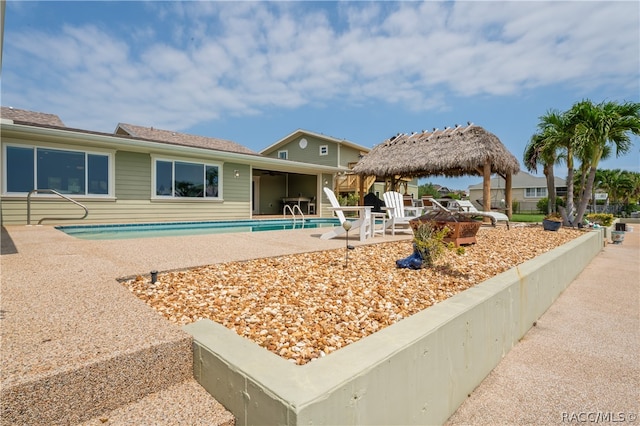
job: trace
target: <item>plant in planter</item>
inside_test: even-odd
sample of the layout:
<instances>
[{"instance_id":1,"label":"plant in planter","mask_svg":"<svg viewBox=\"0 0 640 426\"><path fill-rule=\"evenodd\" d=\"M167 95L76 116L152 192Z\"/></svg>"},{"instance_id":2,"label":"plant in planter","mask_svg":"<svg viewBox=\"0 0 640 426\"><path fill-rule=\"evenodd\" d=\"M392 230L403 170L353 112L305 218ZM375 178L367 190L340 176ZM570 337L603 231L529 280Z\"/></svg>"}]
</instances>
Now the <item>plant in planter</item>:
<instances>
[{"instance_id":1,"label":"plant in planter","mask_svg":"<svg viewBox=\"0 0 640 426\"><path fill-rule=\"evenodd\" d=\"M476 220L459 212L453 212L436 210L427 213L410 221L410 225L413 230L415 236L415 230L421 225L427 223L436 229L448 228L449 232L443 238L443 242L447 243L452 242L457 246L465 244L474 244L476 241L476 235L483 221Z\"/></svg>"},{"instance_id":2,"label":"plant in planter","mask_svg":"<svg viewBox=\"0 0 640 426\"><path fill-rule=\"evenodd\" d=\"M424 222L414 227L413 250L413 254L406 258L402 259L396 261L396 265L401 268L419 269L423 267L432 267L437 259L443 254L446 249L452 249L456 248L453 242L446 243L442 240L452 231L446 227L438 227L428 222ZM464 247L459 247L456 249L458 254L464 253Z\"/></svg>"},{"instance_id":3,"label":"plant in planter","mask_svg":"<svg viewBox=\"0 0 640 426\"><path fill-rule=\"evenodd\" d=\"M555 231L559 230L562 225L563 219L559 213L551 213L543 218L543 230Z\"/></svg>"}]
</instances>

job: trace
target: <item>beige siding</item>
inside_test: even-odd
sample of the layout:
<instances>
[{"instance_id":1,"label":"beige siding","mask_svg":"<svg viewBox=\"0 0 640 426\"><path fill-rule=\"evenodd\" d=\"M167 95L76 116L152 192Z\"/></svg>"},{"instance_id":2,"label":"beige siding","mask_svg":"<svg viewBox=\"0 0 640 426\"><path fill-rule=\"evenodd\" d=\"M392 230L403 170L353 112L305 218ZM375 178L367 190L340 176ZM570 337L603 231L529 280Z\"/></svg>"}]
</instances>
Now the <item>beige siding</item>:
<instances>
[{"instance_id":1,"label":"beige siding","mask_svg":"<svg viewBox=\"0 0 640 426\"><path fill-rule=\"evenodd\" d=\"M341 148L340 157L340 162L339 166L348 167L349 164L356 163L360 160L360 156L361 152L360 150L345 146L341 144L340 150Z\"/></svg>"},{"instance_id":2,"label":"beige siding","mask_svg":"<svg viewBox=\"0 0 640 426\"><path fill-rule=\"evenodd\" d=\"M49 220L43 224L57 224L124 223L246 219L251 217L250 188L250 168L246 165L227 163L223 165L223 199L214 201L194 200L150 200L151 186L151 161L149 155L125 152L119 152L116 156L116 200L75 199L89 208L89 214L85 220ZM33 197L31 208L31 220L33 225L43 217L60 217L79 218L85 213L81 208L69 202L50 198ZM27 219L26 197L8 197L2 200L2 225L26 224ZM239 176L235 178L235 170L238 170Z\"/></svg>"},{"instance_id":3,"label":"beige siding","mask_svg":"<svg viewBox=\"0 0 640 426\"><path fill-rule=\"evenodd\" d=\"M47 225L56 224L126 223L184 221L246 219L250 217L250 202L200 202L196 201L186 202L139 200L119 200L110 202L102 201L81 201L89 210L89 214L85 220L48 220L43 223ZM79 218L85 213L82 209L68 202L48 200L36 200L32 202L31 213L31 220L34 225L43 217L60 217ZM4 200L2 204L2 213L3 225L21 225L26 224L27 216L25 200Z\"/></svg>"},{"instance_id":4,"label":"beige siding","mask_svg":"<svg viewBox=\"0 0 640 426\"><path fill-rule=\"evenodd\" d=\"M251 170L248 165L232 163L225 163L222 168L223 184L223 197L225 202L236 202L251 203L249 202L251 195L251 183L252 179L251 174ZM237 170L239 175L236 179L235 172Z\"/></svg>"},{"instance_id":5,"label":"beige siding","mask_svg":"<svg viewBox=\"0 0 640 426\"><path fill-rule=\"evenodd\" d=\"M336 166L338 162L338 157L337 144L334 142L330 142L307 135L303 136L307 141L307 146L303 149L299 146L299 142L302 137L297 138L293 141L273 151L267 156L274 158L278 158L278 152L284 150L288 151L288 159L294 161L330 166ZM328 146L328 155L320 156L320 146L324 145Z\"/></svg>"},{"instance_id":6,"label":"beige siding","mask_svg":"<svg viewBox=\"0 0 640 426\"><path fill-rule=\"evenodd\" d=\"M118 151L115 156L115 191L116 197L120 200L133 200L150 199L152 190L151 173L151 158L149 154Z\"/></svg>"}]
</instances>

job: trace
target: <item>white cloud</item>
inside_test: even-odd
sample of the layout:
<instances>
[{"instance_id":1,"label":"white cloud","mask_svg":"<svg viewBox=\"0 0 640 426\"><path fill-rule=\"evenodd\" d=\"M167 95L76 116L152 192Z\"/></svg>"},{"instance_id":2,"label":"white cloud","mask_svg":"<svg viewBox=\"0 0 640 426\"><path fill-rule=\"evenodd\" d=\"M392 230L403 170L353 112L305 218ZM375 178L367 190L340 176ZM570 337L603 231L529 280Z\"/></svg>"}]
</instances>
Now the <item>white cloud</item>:
<instances>
[{"instance_id":1,"label":"white cloud","mask_svg":"<svg viewBox=\"0 0 640 426\"><path fill-rule=\"evenodd\" d=\"M110 29L109 23L79 26L63 25L56 31L24 31L6 34L3 97L13 104L39 105L49 101L69 125L111 131L114 123L123 120L181 130L202 121L228 115L256 114L273 107L289 108L333 102L359 104L367 99L405 105L412 110L444 108L448 92L460 96L516 94L539 87L559 84L584 88L621 82L637 89L639 8L636 2L472 2L340 3L331 14L325 8L336 4L220 2L181 2L177 3L149 3L148 10L156 15L157 22L143 22L127 33Z\"/></svg>"}]
</instances>

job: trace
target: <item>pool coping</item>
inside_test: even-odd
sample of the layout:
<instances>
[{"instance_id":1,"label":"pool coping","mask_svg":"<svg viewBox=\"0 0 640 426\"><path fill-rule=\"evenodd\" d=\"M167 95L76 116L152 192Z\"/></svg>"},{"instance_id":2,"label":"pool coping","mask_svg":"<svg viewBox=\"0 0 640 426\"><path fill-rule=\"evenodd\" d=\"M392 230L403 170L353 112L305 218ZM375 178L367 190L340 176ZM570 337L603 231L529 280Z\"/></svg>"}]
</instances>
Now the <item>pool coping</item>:
<instances>
[{"instance_id":1,"label":"pool coping","mask_svg":"<svg viewBox=\"0 0 640 426\"><path fill-rule=\"evenodd\" d=\"M571 282L602 249L604 242L603 232L593 231L551 251L526 262L457 295L314 362L301 366L291 363L212 321L204 320L182 327L194 337L194 376L202 386L236 416L238 424L442 424L467 396L500 361Z\"/></svg>"}]
</instances>

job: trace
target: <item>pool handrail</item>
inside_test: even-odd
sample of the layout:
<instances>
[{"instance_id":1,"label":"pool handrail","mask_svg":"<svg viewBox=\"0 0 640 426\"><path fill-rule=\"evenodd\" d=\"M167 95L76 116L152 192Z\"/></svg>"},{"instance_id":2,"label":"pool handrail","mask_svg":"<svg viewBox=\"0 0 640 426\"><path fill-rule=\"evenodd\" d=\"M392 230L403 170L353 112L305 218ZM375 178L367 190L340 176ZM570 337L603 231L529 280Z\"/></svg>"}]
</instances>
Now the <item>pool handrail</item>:
<instances>
[{"instance_id":1,"label":"pool handrail","mask_svg":"<svg viewBox=\"0 0 640 426\"><path fill-rule=\"evenodd\" d=\"M304 215L299 205L296 204L292 206L287 204L283 207L283 218L287 219L286 218L286 214L288 209L290 211L293 219L294 225L295 225L297 218L295 212L297 209L302 217L302 221L304 225L305 220Z\"/></svg>"},{"instance_id":2,"label":"pool handrail","mask_svg":"<svg viewBox=\"0 0 640 426\"><path fill-rule=\"evenodd\" d=\"M37 193L47 193L51 194L56 195L79 206L84 209L85 213L81 218L57 217L43 217L38 221L38 225L41 225L44 220L82 220L86 218L89 213L88 208L84 205L61 193L55 190L51 189L34 189L29 192L27 196L27 225L31 226L31 198L32 194Z\"/></svg>"}]
</instances>

